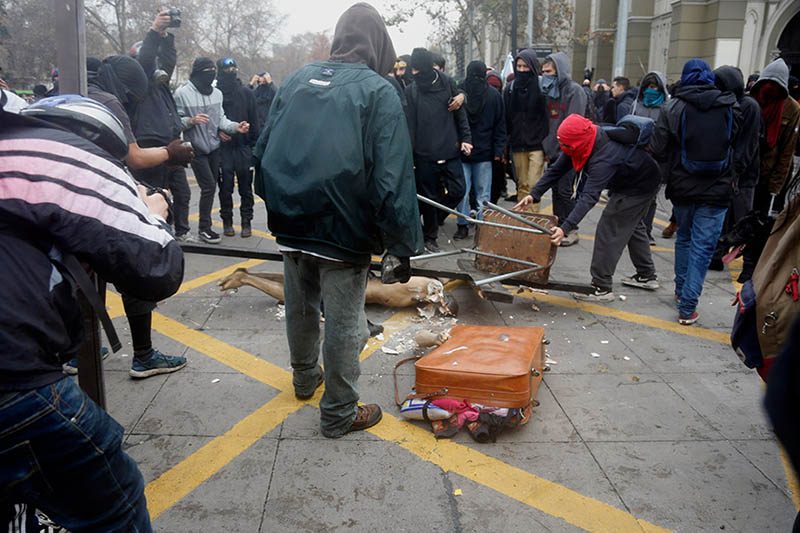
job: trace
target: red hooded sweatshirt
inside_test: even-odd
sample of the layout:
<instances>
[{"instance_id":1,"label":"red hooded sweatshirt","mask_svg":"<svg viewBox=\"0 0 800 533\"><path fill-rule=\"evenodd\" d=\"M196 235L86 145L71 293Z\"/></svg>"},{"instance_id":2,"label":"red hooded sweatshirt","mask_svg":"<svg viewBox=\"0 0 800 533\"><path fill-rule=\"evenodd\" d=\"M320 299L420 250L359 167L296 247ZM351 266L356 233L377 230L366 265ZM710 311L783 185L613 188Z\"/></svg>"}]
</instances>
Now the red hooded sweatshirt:
<instances>
[{"instance_id":1,"label":"red hooded sweatshirt","mask_svg":"<svg viewBox=\"0 0 800 533\"><path fill-rule=\"evenodd\" d=\"M562 122L557 131L557 138L563 153L571 158L573 167L577 172L583 169L592 151L597 135L597 126L588 119L577 114L570 115Z\"/></svg>"}]
</instances>

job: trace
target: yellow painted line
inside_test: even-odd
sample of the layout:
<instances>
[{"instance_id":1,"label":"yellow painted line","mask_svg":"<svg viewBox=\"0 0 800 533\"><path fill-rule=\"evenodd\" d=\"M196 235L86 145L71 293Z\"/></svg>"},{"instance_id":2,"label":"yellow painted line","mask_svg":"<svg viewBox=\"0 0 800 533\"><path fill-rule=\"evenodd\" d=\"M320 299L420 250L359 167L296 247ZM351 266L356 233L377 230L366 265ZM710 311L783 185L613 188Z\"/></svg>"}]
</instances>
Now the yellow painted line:
<instances>
[{"instance_id":1,"label":"yellow painted line","mask_svg":"<svg viewBox=\"0 0 800 533\"><path fill-rule=\"evenodd\" d=\"M439 467L446 472L453 472L515 500L587 531L616 533L649 531L656 532L666 532L667 530L638 519L625 511L599 501L510 465L467 446L459 444L447 439L437 440L430 431L400 420L384 412L383 421L367 431L382 439L395 443L418 457Z\"/></svg>"},{"instance_id":2,"label":"yellow painted line","mask_svg":"<svg viewBox=\"0 0 800 533\"><path fill-rule=\"evenodd\" d=\"M153 521L249 448L265 435L272 431L290 415L300 409L305 404L296 400L291 393L282 392L260 408L237 423L224 434L212 440L146 486L145 491L149 512Z\"/></svg>"},{"instance_id":3,"label":"yellow painted line","mask_svg":"<svg viewBox=\"0 0 800 533\"><path fill-rule=\"evenodd\" d=\"M580 310L597 315L608 317L688 336L725 344L729 343L730 339L729 334L696 326L684 326L674 322L636 313L625 311L587 302L582 302L571 299L538 292L534 293L524 291L516 296L544 302L561 307Z\"/></svg>"},{"instance_id":4,"label":"yellow painted line","mask_svg":"<svg viewBox=\"0 0 800 533\"><path fill-rule=\"evenodd\" d=\"M780 457L786 476L788 486L794 506L800 512L800 483L796 474L792 466L782 445L778 443L780 450Z\"/></svg>"}]
</instances>

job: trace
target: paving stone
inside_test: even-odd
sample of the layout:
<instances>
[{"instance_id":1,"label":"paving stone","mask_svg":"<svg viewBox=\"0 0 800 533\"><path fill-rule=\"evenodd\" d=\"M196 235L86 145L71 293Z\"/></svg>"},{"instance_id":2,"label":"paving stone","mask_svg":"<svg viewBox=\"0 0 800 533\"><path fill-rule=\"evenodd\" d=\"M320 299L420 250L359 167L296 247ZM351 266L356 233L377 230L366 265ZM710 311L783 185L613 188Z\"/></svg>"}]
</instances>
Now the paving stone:
<instances>
[{"instance_id":1,"label":"paving stone","mask_svg":"<svg viewBox=\"0 0 800 533\"><path fill-rule=\"evenodd\" d=\"M212 440L212 437L202 436L147 435L139 434L129 436L124 446L125 451L137 462L146 484L152 481L175 466Z\"/></svg>"},{"instance_id":2,"label":"paving stone","mask_svg":"<svg viewBox=\"0 0 800 533\"><path fill-rule=\"evenodd\" d=\"M164 375L156 376L142 380L134 380L129 376L127 371L115 371L105 370L103 374L106 391L106 408L109 414L117 420L124 428L126 433L130 433L146 409L154 399L168 378Z\"/></svg>"},{"instance_id":3,"label":"paving stone","mask_svg":"<svg viewBox=\"0 0 800 533\"><path fill-rule=\"evenodd\" d=\"M789 497L792 497L787 478L787 472L781 459L780 446L774 439L766 439L762 440L734 440L730 442L740 453ZM788 468L788 458L786 465Z\"/></svg>"},{"instance_id":4,"label":"paving stone","mask_svg":"<svg viewBox=\"0 0 800 533\"><path fill-rule=\"evenodd\" d=\"M712 531L769 532L789 532L796 513L789 498L748 462L727 442L641 442L637 443L588 443L589 447L628 507L634 515L678 532Z\"/></svg>"}]
</instances>

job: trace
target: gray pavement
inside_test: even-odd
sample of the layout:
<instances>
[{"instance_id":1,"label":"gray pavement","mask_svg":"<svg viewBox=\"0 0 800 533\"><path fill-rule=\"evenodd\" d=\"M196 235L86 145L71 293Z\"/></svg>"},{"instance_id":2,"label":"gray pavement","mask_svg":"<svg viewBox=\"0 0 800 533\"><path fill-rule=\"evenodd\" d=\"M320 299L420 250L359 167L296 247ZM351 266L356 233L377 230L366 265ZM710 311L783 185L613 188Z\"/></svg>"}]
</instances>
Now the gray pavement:
<instances>
[{"instance_id":1,"label":"gray pavement","mask_svg":"<svg viewBox=\"0 0 800 533\"><path fill-rule=\"evenodd\" d=\"M676 319L672 296L670 241L659 239L655 260L663 287L653 294L615 285L627 298L597 309L574 304L568 294L526 295L507 305L480 300L467 286L454 289L460 305L459 323L545 326L552 363L538 397L541 402L530 425L502 435L496 444L476 444L464 433L457 435L451 447L431 440L423 424L396 423L391 372L395 361L412 353L411 334L427 324L383 308L367 309L372 320L397 324L399 332L385 340L386 346L401 347L401 356L375 350L363 361L360 385L363 401L378 401L388 415L383 431L351 434L334 442L321 437L315 404L296 404L264 381L285 379L289 368L282 310L268 297L248 287L223 295L212 280L160 304L159 313L177 322L178 326L156 325L155 345L164 352L187 355L190 366L178 373L133 382L127 375L131 351L124 317L115 319L126 346L106 361L105 373L109 410L126 428L126 447L149 482L171 474L209 445L227 460L199 462L172 485L153 483L147 490L157 532L205 531L552 531L697 531L788 532L796 513L778 448L761 408L762 389L759 378L741 364L732 350L721 342L733 319L729 302L735 292L729 273L710 273L693 336L663 327ZM560 250L551 278L587 283L592 241L583 239L577 246ZM241 261L187 255L186 282ZM230 430L269 401L277 407L258 416L277 417L253 435ZM222 245L274 250L276 244L260 232L251 239L225 238ZM210 351L206 335L226 344L227 360ZM580 230L591 237L600 211L596 207ZM266 232L264 205L257 203L255 228ZM616 277L633 272L628 258L623 257ZM450 218L439 242L444 244L456 228ZM401 387L411 387L410 367L400 375ZM253 270L280 271L280 264L263 263ZM436 319L433 328L443 329L450 322ZM192 335L198 336L193 350L185 345ZM507 473L508 479L493 479L493 471ZM233 359L243 362L238 371L230 365ZM530 306L536 297L539 312Z\"/></svg>"}]
</instances>

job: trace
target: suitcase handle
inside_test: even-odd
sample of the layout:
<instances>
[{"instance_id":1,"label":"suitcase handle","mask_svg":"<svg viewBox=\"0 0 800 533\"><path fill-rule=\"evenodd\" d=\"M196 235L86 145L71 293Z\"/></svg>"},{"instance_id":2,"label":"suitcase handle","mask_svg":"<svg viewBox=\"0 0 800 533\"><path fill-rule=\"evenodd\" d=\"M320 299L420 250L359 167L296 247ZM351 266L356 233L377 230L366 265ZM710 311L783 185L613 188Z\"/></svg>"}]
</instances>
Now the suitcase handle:
<instances>
[{"instance_id":1,"label":"suitcase handle","mask_svg":"<svg viewBox=\"0 0 800 533\"><path fill-rule=\"evenodd\" d=\"M399 367L409 362L420 360L423 356L413 356L415 357L406 358L397 362L394 368L393 373L394 388L395 402L398 407L402 406L403 401L400 401L397 379L397 371ZM435 397L448 395L448 390L446 387L437 391L423 395L421 394L408 394L405 399L420 399L427 400Z\"/></svg>"}]
</instances>

